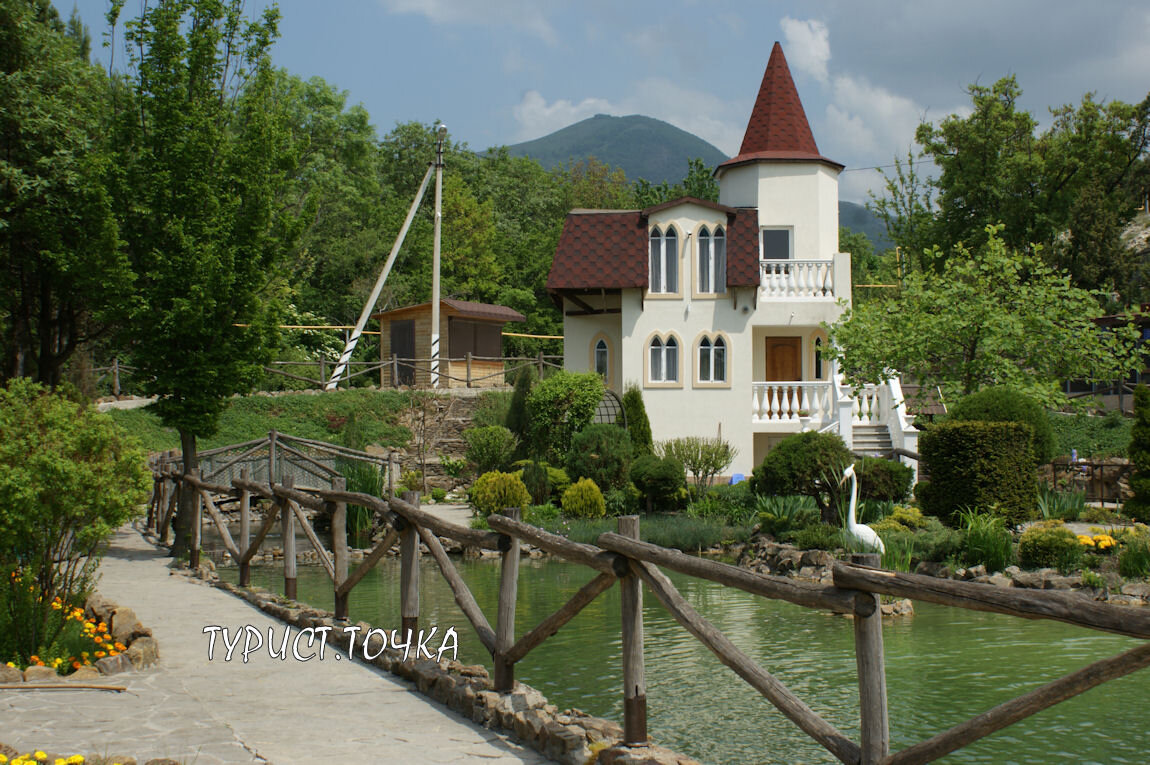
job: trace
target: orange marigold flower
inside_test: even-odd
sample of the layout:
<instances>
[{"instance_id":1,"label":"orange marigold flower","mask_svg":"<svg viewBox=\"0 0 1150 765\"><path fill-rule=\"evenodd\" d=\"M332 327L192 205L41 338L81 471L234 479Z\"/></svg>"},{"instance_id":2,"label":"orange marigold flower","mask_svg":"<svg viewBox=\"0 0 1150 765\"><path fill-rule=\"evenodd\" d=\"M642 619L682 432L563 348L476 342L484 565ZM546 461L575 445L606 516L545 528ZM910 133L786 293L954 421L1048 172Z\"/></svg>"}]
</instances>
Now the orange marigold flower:
<instances>
[{"instance_id":1,"label":"orange marigold flower","mask_svg":"<svg viewBox=\"0 0 1150 765\"><path fill-rule=\"evenodd\" d=\"M74 669L78 669L81 667L81 663L77 660L73 660L71 663L72 668Z\"/></svg>"},{"instance_id":2,"label":"orange marigold flower","mask_svg":"<svg viewBox=\"0 0 1150 765\"><path fill-rule=\"evenodd\" d=\"M98 658L103 658L106 654L106 652L101 650L102 651L96 651L94 655Z\"/></svg>"}]
</instances>

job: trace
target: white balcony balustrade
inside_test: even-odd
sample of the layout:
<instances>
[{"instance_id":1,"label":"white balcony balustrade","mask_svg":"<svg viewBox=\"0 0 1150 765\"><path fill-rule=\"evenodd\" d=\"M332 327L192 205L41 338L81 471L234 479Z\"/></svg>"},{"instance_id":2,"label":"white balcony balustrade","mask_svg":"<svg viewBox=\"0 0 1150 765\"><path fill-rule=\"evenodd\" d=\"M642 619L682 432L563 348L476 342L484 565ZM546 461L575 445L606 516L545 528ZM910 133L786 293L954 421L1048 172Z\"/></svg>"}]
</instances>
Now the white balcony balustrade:
<instances>
[{"instance_id":1,"label":"white balcony balustrade","mask_svg":"<svg viewBox=\"0 0 1150 765\"><path fill-rule=\"evenodd\" d=\"M834 298L834 260L760 260L760 288L764 297L769 298Z\"/></svg>"},{"instance_id":2,"label":"white balcony balustrade","mask_svg":"<svg viewBox=\"0 0 1150 765\"><path fill-rule=\"evenodd\" d=\"M832 420L835 400L830 381L768 381L752 383L752 423L779 422L800 422L803 417L809 417L810 422L816 425Z\"/></svg>"}]
</instances>

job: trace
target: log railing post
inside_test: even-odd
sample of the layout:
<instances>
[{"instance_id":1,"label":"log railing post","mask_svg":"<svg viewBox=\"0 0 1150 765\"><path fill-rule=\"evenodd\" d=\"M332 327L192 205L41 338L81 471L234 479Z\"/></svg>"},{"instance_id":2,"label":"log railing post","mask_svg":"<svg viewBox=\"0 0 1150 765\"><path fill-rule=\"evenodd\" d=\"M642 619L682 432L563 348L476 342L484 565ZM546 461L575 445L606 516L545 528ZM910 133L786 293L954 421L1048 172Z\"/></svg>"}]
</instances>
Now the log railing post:
<instances>
[{"instance_id":1,"label":"log railing post","mask_svg":"<svg viewBox=\"0 0 1150 765\"><path fill-rule=\"evenodd\" d=\"M494 659L494 691L506 694L514 689L514 662L507 660L506 655L515 643L515 621L520 552L520 540L512 535L507 550L502 553L501 579L499 592ZM516 521L520 521L521 513L520 508L505 508L502 514Z\"/></svg>"},{"instance_id":2,"label":"log railing post","mask_svg":"<svg viewBox=\"0 0 1150 765\"><path fill-rule=\"evenodd\" d=\"M246 489L241 490L239 507L240 511L240 518L239 541L238 547L242 555L246 555L250 542L250 514L251 497L250 493ZM250 585L250 558L239 560L239 585L245 587ZM249 472L247 468L240 468L240 479L245 482L249 480Z\"/></svg>"},{"instance_id":3,"label":"log railing post","mask_svg":"<svg viewBox=\"0 0 1150 765\"><path fill-rule=\"evenodd\" d=\"M401 569L400 576L401 600L401 632L409 642L418 633L419 607L419 585L420 539L417 527L409 521L402 530L400 536ZM412 505L418 507L420 503L420 492L404 491L402 499Z\"/></svg>"},{"instance_id":4,"label":"log railing post","mask_svg":"<svg viewBox=\"0 0 1150 765\"><path fill-rule=\"evenodd\" d=\"M391 368L391 387L399 387L399 373L398 354L393 353L390 366Z\"/></svg>"},{"instance_id":5,"label":"log railing post","mask_svg":"<svg viewBox=\"0 0 1150 765\"><path fill-rule=\"evenodd\" d=\"M281 518L284 577L284 596L292 601L297 598L297 569L295 535L295 515L290 509L289 500L284 497L276 499L281 505ZM294 479L290 473L283 478L283 487L290 489L294 487Z\"/></svg>"},{"instance_id":6,"label":"log railing post","mask_svg":"<svg viewBox=\"0 0 1150 765\"><path fill-rule=\"evenodd\" d=\"M341 585L347 580L348 572L347 502L328 502L328 508L331 519L331 544L334 573L333 583L335 590L334 610L336 619L345 621L348 617L348 604L349 592L340 593ZM343 492L346 488L346 478L335 476L332 480L332 490Z\"/></svg>"},{"instance_id":7,"label":"log railing post","mask_svg":"<svg viewBox=\"0 0 1150 765\"><path fill-rule=\"evenodd\" d=\"M641 744L647 742L647 721L645 675L643 648L642 582L635 574L629 572L620 578L622 618L622 650L624 693L624 744ZM639 540L639 517L635 515L618 517L617 528L619 535Z\"/></svg>"},{"instance_id":8,"label":"log railing post","mask_svg":"<svg viewBox=\"0 0 1150 765\"><path fill-rule=\"evenodd\" d=\"M277 434L275 430L269 431L268 472L268 482L269 486L276 484L277 450Z\"/></svg>"},{"instance_id":9,"label":"log railing post","mask_svg":"<svg viewBox=\"0 0 1150 765\"><path fill-rule=\"evenodd\" d=\"M859 687L861 739L861 765L874 765L889 754L890 743L881 612L878 595L870 594L875 601L875 610L870 616L861 616L856 612L854 619L855 648ZM851 563L879 568L880 556L874 553L859 554L851 554Z\"/></svg>"},{"instance_id":10,"label":"log railing post","mask_svg":"<svg viewBox=\"0 0 1150 765\"><path fill-rule=\"evenodd\" d=\"M121 389L120 388L120 372L119 368L118 357L114 357L112 363L112 388L113 396L119 397Z\"/></svg>"},{"instance_id":11,"label":"log railing post","mask_svg":"<svg viewBox=\"0 0 1150 765\"><path fill-rule=\"evenodd\" d=\"M192 520L189 561L190 568L194 571L200 564L200 554L202 523L202 500L198 492L192 486L184 486L187 490L193 492L193 516ZM199 479L199 469L189 471L189 475Z\"/></svg>"},{"instance_id":12,"label":"log railing post","mask_svg":"<svg viewBox=\"0 0 1150 765\"><path fill-rule=\"evenodd\" d=\"M388 500L395 497L396 481L396 472L398 468L398 459L394 450L389 450L388 455L387 484L388 482Z\"/></svg>"}]
</instances>

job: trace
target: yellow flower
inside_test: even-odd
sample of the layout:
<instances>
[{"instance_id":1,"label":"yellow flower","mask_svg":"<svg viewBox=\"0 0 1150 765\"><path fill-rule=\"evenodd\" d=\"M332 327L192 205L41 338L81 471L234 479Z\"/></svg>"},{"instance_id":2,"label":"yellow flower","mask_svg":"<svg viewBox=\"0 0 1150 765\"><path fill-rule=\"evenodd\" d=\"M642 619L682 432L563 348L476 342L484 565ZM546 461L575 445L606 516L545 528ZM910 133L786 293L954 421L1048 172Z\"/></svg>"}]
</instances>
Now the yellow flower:
<instances>
[{"instance_id":1,"label":"yellow flower","mask_svg":"<svg viewBox=\"0 0 1150 765\"><path fill-rule=\"evenodd\" d=\"M94 655L98 658L103 658L106 654L106 652L102 651L96 651Z\"/></svg>"},{"instance_id":2,"label":"yellow flower","mask_svg":"<svg viewBox=\"0 0 1150 765\"><path fill-rule=\"evenodd\" d=\"M7 756L1 753L0 754L0 765L6 765L9 761ZM11 666L11 663L8 664Z\"/></svg>"},{"instance_id":3,"label":"yellow flower","mask_svg":"<svg viewBox=\"0 0 1150 765\"><path fill-rule=\"evenodd\" d=\"M1077 535L1078 542L1083 546L1094 547L1095 543L1094 539L1089 536L1080 534L1081 535Z\"/></svg>"},{"instance_id":4,"label":"yellow flower","mask_svg":"<svg viewBox=\"0 0 1150 765\"><path fill-rule=\"evenodd\" d=\"M43 761L47 760L47 753L41 750L37 750L34 755L34 758L38 761Z\"/></svg>"},{"instance_id":5,"label":"yellow flower","mask_svg":"<svg viewBox=\"0 0 1150 765\"><path fill-rule=\"evenodd\" d=\"M69 757L66 761L69 765L81 765L85 760L83 755L77 754Z\"/></svg>"},{"instance_id":6,"label":"yellow flower","mask_svg":"<svg viewBox=\"0 0 1150 765\"><path fill-rule=\"evenodd\" d=\"M1101 534L1095 536L1093 539L1098 549L1103 550L1112 548L1116 543L1115 539L1111 536L1107 534Z\"/></svg>"}]
</instances>

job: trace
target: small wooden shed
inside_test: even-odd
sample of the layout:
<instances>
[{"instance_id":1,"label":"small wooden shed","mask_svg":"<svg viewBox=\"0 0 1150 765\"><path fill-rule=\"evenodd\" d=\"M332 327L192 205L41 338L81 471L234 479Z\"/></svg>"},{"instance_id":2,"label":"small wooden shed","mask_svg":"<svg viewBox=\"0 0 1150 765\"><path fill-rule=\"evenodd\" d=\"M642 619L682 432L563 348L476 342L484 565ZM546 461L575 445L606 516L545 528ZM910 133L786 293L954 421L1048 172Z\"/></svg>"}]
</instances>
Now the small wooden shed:
<instances>
[{"instance_id":1,"label":"small wooden shed","mask_svg":"<svg viewBox=\"0 0 1150 765\"><path fill-rule=\"evenodd\" d=\"M447 298L440 301L440 387L491 387L504 385L503 372L502 330L507 322L525 322L524 315L508 307ZM382 362L388 362L381 376L381 385L418 387L430 385L431 329L432 303L428 302L379 313L372 316L380 321L380 350Z\"/></svg>"}]
</instances>

